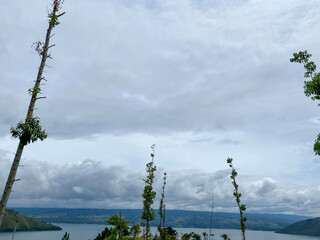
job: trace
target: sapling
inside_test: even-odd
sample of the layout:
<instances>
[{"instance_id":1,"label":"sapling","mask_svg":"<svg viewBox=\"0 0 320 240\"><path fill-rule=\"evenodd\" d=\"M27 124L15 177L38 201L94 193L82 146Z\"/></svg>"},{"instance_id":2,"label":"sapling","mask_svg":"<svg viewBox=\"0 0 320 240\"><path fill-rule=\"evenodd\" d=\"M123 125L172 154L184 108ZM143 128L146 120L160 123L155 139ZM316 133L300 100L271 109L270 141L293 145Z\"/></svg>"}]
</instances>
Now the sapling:
<instances>
[{"instance_id":1,"label":"sapling","mask_svg":"<svg viewBox=\"0 0 320 240\"><path fill-rule=\"evenodd\" d=\"M51 14L50 12L48 16L49 20L49 24L46 35L44 44L39 41L34 43L35 49L38 53L41 59L41 62L39 67L37 76L34 87L29 89L28 91L31 96L30 102L25 120L24 122L19 122L15 128L13 126L10 130L13 137L19 138L19 142L13 162L10 170L4 190L0 202L0 226L1 226L6 207L14 182L17 181L16 176L20 161L23 151L24 147L31 142L35 142L39 139L44 140L47 136L46 132L42 129L39 118L33 116L36 101L46 97L37 97L41 92L40 84L41 85L41 80L45 80L43 76L44 67L46 66L46 60L52 56L48 52L49 48L53 47L55 45L49 45L49 43L51 36L51 30L59 24L58 18L65 13L59 13L63 0L53 0Z\"/></svg>"},{"instance_id":2,"label":"sapling","mask_svg":"<svg viewBox=\"0 0 320 240\"><path fill-rule=\"evenodd\" d=\"M166 183L167 174L168 173L164 172L163 182L162 191L161 195L159 208L160 222L158 226L158 230L160 234L160 239L165 239L165 235L164 234L165 232L163 230L164 225L162 225L164 214L163 210L164 200L165 195L164 194L165 187Z\"/></svg>"},{"instance_id":3,"label":"sapling","mask_svg":"<svg viewBox=\"0 0 320 240\"><path fill-rule=\"evenodd\" d=\"M151 207L154 201L155 196L156 198L156 193L153 189L153 184L155 175L156 167L154 164L154 153L155 145L154 143L151 147L152 151L151 156L151 162L147 163L146 166L147 175L146 179L142 179L145 183L145 185L144 190L142 195L143 199L143 211L141 217L142 220L145 220L145 238L148 240L150 233L150 226L149 222L155 219L155 213L153 208Z\"/></svg>"},{"instance_id":4,"label":"sapling","mask_svg":"<svg viewBox=\"0 0 320 240\"><path fill-rule=\"evenodd\" d=\"M242 204L240 204L241 201L240 196L241 198L241 194L238 190L238 185L236 182L236 177L238 174L234 167L232 162L233 160L232 158L228 158L227 160L227 164L228 162L230 168L232 169L230 178L232 179L232 183L234 187L234 191L233 194L234 196L239 209L240 215L240 227L242 234L242 239L245 240L245 233L246 227L245 222L247 219L247 217L243 216L243 213L246 209L246 205ZM227 239L229 238L224 238Z\"/></svg>"},{"instance_id":5,"label":"sapling","mask_svg":"<svg viewBox=\"0 0 320 240\"><path fill-rule=\"evenodd\" d=\"M128 220L126 220L122 219L122 216L120 211L120 215L114 214L116 215L112 215L108 218L107 223L110 225L114 225L115 232L118 237L118 239L122 239L124 237L122 236L127 236L131 233L129 231L129 226L127 225L131 222Z\"/></svg>"}]
</instances>

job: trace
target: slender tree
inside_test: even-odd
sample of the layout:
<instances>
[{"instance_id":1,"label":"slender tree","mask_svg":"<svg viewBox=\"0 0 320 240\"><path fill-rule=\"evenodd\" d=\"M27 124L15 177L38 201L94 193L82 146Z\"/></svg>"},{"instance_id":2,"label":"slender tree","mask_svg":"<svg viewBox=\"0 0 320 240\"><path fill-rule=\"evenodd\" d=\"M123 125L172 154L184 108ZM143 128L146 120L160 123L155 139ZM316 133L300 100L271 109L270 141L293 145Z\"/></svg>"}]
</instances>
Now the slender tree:
<instances>
[{"instance_id":1,"label":"slender tree","mask_svg":"<svg viewBox=\"0 0 320 240\"><path fill-rule=\"evenodd\" d=\"M228 157L227 162L232 170L230 178L232 179L232 183L234 187L234 191L233 194L234 196L239 209L240 215L240 226L242 234L242 239L245 240L245 233L246 227L245 222L247 219L247 217L243 216L243 213L246 209L246 205L242 204L240 204L241 200L240 197L242 196L240 192L238 190L239 187L237 183L236 182L236 177L238 174L233 166L233 162L232 164L233 159ZM228 239L226 238L225 238L222 236L224 239ZM228 236L226 235L224 234L224 236Z\"/></svg>"},{"instance_id":2,"label":"slender tree","mask_svg":"<svg viewBox=\"0 0 320 240\"><path fill-rule=\"evenodd\" d=\"M0 226L1 226L6 207L13 185L16 180L15 178L23 151L24 147L31 142L34 142L39 139L44 140L47 136L46 132L42 130L39 118L33 115L35 107L36 100L46 97L37 97L41 92L40 85L42 80L45 80L43 76L43 72L46 65L46 60L52 56L48 52L49 48L53 47L54 45L49 46L49 42L52 35L51 34L52 29L59 24L58 18L65 13L59 13L63 0L53 0L51 14L50 12L48 16L49 20L49 24L46 35L44 43L38 41L34 45L36 50L39 54L41 58L41 61L34 87L28 90L31 98L26 117L24 122L18 123L16 128L11 128L11 132L12 136L19 139L19 143L16 152L8 177L2 196L0 203Z\"/></svg>"},{"instance_id":3,"label":"slender tree","mask_svg":"<svg viewBox=\"0 0 320 240\"><path fill-rule=\"evenodd\" d=\"M163 239L164 239L163 236L164 238L163 234L163 230L162 232L164 226L162 225L163 217L163 213L164 197L165 197L164 193L166 182L167 174L168 173L164 172L163 183L161 196L160 201L159 208L159 212L158 212L160 216L160 222L158 226L158 230L160 234L160 238Z\"/></svg>"},{"instance_id":4,"label":"slender tree","mask_svg":"<svg viewBox=\"0 0 320 240\"><path fill-rule=\"evenodd\" d=\"M290 59L291 62L301 63L303 64L306 71L304 74L305 79L306 78L310 78L312 80L308 81L304 81L304 92L307 97L311 97L312 100L320 100L320 73L316 72L317 67L315 63L314 62L309 60L312 55L310 54L306 51L300 51L299 53L295 53L293 54L293 58ZM320 155L320 134L318 134L314 144L314 148L313 148L316 155ZM320 106L320 104L317 105Z\"/></svg>"},{"instance_id":5,"label":"slender tree","mask_svg":"<svg viewBox=\"0 0 320 240\"><path fill-rule=\"evenodd\" d=\"M153 189L153 184L155 175L156 167L154 164L154 153L155 145L154 143L151 147L152 151L151 155L152 161L146 164L147 177L144 179L145 185L144 190L142 195L143 199L143 211L141 217L142 220L145 220L145 238L148 240L148 239L150 232L150 226L149 222L155 219L155 212L153 208L151 207L154 201L155 196L156 198L156 193Z\"/></svg>"},{"instance_id":6,"label":"slender tree","mask_svg":"<svg viewBox=\"0 0 320 240\"><path fill-rule=\"evenodd\" d=\"M213 193L212 195L212 202L211 211L210 224L209 239L210 240L211 240L212 232L213 218L213 206L214 202Z\"/></svg>"}]
</instances>

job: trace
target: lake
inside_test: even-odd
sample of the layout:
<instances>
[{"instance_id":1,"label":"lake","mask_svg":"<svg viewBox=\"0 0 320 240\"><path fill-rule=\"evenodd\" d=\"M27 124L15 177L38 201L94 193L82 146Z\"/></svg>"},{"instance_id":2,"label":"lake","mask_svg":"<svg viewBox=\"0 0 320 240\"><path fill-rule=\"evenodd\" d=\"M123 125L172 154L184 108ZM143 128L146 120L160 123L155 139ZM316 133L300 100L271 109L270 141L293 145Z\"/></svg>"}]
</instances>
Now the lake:
<instances>
[{"instance_id":1,"label":"lake","mask_svg":"<svg viewBox=\"0 0 320 240\"><path fill-rule=\"evenodd\" d=\"M100 232L105 228L105 225L89 224L63 224L58 223L57 225L64 229L61 231L56 231L34 232L19 232L15 233L14 240L61 240L61 239L65 232L70 233L70 240L93 240L97 235ZM279 234L273 232L267 231L256 231L246 230L246 239L249 240L320 240L320 237L301 236L297 235ZM215 240L221 239L220 234L224 233L228 234L231 240L241 240L241 231L233 229L213 229L212 232L215 236L210 239ZM175 228L179 234L184 233L196 232L202 236L203 231L209 233L209 229L189 228ZM0 240L12 240L12 233L0 233ZM156 228L152 228L152 232L155 233L156 232Z\"/></svg>"}]
</instances>

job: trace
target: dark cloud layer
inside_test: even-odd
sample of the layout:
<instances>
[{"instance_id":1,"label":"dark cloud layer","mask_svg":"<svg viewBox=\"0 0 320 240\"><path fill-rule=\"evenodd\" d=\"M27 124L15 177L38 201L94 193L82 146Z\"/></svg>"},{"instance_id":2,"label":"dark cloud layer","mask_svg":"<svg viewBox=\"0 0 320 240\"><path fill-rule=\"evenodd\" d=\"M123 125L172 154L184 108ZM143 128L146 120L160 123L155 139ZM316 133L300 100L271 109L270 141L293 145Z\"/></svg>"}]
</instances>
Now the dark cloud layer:
<instances>
[{"instance_id":1,"label":"dark cloud layer","mask_svg":"<svg viewBox=\"0 0 320 240\"><path fill-rule=\"evenodd\" d=\"M8 206L51 207L80 207L103 208L142 208L141 194L144 184L142 180L146 174L142 171L135 171L125 167L108 165L92 160L85 160L79 163L60 166L40 161L23 160L23 166L19 170L18 178L22 181L16 182ZM212 193L214 197L214 206L216 211L236 211L236 205L232 194L233 190L229 176L229 169L212 173L200 171L168 172L167 183L165 193L166 206L170 209L210 210ZM238 181L243 197L243 203L247 204L248 210L252 212L285 213L308 215L315 215L320 214L313 209L319 209L319 186L310 186L304 187L277 181L269 177L242 176L240 171ZM6 152L2 151L0 161L2 167L0 173L1 183L4 182L6 170L10 164ZM160 169L156 177L155 188L159 195L162 185L162 172ZM154 205L157 208L158 199Z\"/></svg>"}]
</instances>

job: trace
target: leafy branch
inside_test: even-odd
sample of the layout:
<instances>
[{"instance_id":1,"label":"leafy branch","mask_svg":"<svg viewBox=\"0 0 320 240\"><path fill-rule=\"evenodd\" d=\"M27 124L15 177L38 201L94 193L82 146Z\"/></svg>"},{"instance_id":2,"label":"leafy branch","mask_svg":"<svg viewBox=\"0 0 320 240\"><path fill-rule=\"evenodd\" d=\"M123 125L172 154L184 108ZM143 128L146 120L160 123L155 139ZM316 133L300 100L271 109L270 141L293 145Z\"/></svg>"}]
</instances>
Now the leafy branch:
<instances>
[{"instance_id":1,"label":"leafy branch","mask_svg":"<svg viewBox=\"0 0 320 240\"><path fill-rule=\"evenodd\" d=\"M12 135L12 137L16 138L20 138L21 144L26 145L30 143L30 142L34 142L38 140L39 139L42 141L47 138L47 135L44 129L43 131L40 123L40 119L37 117L30 117L25 120L25 122L20 122L18 123L16 128L11 127L10 131Z\"/></svg>"},{"instance_id":2,"label":"leafy branch","mask_svg":"<svg viewBox=\"0 0 320 240\"><path fill-rule=\"evenodd\" d=\"M311 97L312 100L320 100L320 73L316 72L317 67L315 63L314 62L309 60L313 54L309 54L305 49L305 51L301 51L298 53L293 53L293 58L290 59L291 62L299 63L303 64L306 71L304 74L304 78L309 78L312 79L308 81L304 81L304 92L307 97ZM320 135L319 133L315 141L313 149L316 155L320 155ZM320 106L320 104L317 105Z\"/></svg>"}]
</instances>

